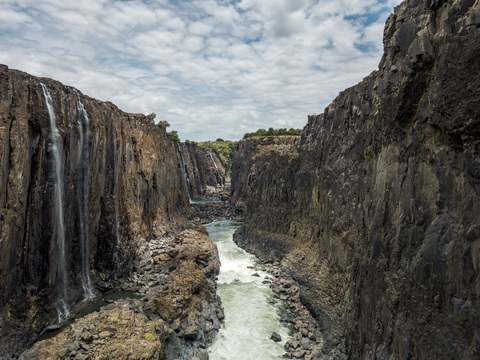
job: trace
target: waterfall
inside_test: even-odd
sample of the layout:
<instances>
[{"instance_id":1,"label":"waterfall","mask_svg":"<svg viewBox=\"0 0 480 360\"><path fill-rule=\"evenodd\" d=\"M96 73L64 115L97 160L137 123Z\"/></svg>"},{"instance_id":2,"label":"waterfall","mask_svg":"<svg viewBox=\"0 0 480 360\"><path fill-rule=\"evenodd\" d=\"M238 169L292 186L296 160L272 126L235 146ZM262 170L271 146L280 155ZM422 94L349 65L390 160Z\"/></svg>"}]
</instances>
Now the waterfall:
<instances>
[{"instance_id":1,"label":"waterfall","mask_svg":"<svg viewBox=\"0 0 480 360\"><path fill-rule=\"evenodd\" d=\"M114 185L115 207L115 222L116 240L116 244L114 256L115 256L117 266L119 263L118 259L122 238L120 231L120 227L119 212L118 203L119 199L118 182L118 173L116 163L117 165L117 141L116 132L113 132L114 157L113 165L114 173Z\"/></svg>"},{"instance_id":2,"label":"waterfall","mask_svg":"<svg viewBox=\"0 0 480 360\"><path fill-rule=\"evenodd\" d=\"M54 243L57 245L59 252L59 265L57 269L56 280L58 286L57 303L56 307L57 309L58 322L65 320L70 316L67 291L68 287L67 266L65 244L64 212L63 205L63 168L61 155L63 152L61 136L57 128L55 111L53 105L53 101L48 90L44 84L40 82L49 114L50 124L50 134L52 143L51 147L54 159L54 230L53 235L55 239Z\"/></svg>"},{"instance_id":3,"label":"waterfall","mask_svg":"<svg viewBox=\"0 0 480 360\"><path fill-rule=\"evenodd\" d=\"M179 146L178 150L180 157L182 161L182 165L185 178L186 178L187 186L187 192L190 204L192 203L191 192L191 186L185 162L181 152L180 148Z\"/></svg>"},{"instance_id":4,"label":"waterfall","mask_svg":"<svg viewBox=\"0 0 480 360\"><path fill-rule=\"evenodd\" d=\"M208 154L210 157L217 171L217 173L220 177L220 183L221 187L223 184L224 186L223 177L220 172L218 167L213 157L212 152L209 152ZM217 184L218 186L217 176L215 176L216 178Z\"/></svg>"},{"instance_id":5,"label":"waterfall","mask_svg":"<svg viewBox=\"0 0 480 360\"><path fill-rule=\"evenodd\" d=\"M78 120L79 137L77 167L77 199L79 215L79 223L81 250L81 272L82 286L85 299L90 299L94 297L94 293L90 276L90 245L89 222L89 207L88 203L89 185L89 158L90 120L78 92L76 92L77 98Z\"/></svg>"}]
</instances>

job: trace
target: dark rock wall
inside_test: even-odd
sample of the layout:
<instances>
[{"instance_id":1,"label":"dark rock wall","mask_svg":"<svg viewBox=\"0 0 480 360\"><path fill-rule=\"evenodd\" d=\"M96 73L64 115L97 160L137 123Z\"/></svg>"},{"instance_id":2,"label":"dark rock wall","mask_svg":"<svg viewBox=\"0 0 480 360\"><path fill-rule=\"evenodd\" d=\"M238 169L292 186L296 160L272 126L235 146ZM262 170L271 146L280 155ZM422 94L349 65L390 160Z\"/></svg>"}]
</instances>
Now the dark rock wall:
<instances>
[{"instance_id":1,"label":"dark rock wall","mask_svg":"<svg viewBox=\"0 0 480 360\"><path fill-rule=\"evenodd\" d=\"M215 187L225 184L226 176L226 170L217 153L212 149L200 146L193 143L179 143L179 149L185 166L187 181L191 197L195 198L204 196L207 193L208 187Z\"/></svg>"},{"instance_id":2,"label":"dark rock wall","mask_svg":"<svg viewBox=\"0 0 480 360\"><path fill-rule=\"evenodd\" d=\"M318 318L327 336L324 351L329 352L343 337L348 355L352 358L435 358L478 358L480 354L480 215L480 92L480 6L472 0L453 1L404 1L387 20L384 36L385 52L378 69L357 85L344 91L318 116L310 116L299 143L277 151L263 139L247 139L238 144L234 158L232 177L233 200L245 213L245 225L237 240L263 256L281 258L300 283L302 300Z\"/></svg>"},{"instance_id":3,"label":"dark rock wall","mask_svg":"<svg viewBox=\"0 0 480 360\"><path fill-rule=\"evenodd\" d=\"M69 302L74 303L82 298L81 281L82 230L87 229L89 242L88 264L93 281L108 274L127 272L149 237L173 231L184 224L189 206L181 160L173 142L164 130L142 115L124 113L111 103L98 101L83 95L76 90L49 79L39 79L0 65L0 227L1 231L0 250L0 333L9 333L11 323L15 322L17 330L23 326L34 329L44 323L40 320L44 311L48 322L54 312L57 269L59 265L59 252L54 241L55 221L53 196L54 190L54 164L48 111L40 82L45 84L52 97L63 151L61 155L64 183L64 214ZM81 137L86 133L78 102L83 104L90 120L86 151L82 152ZM86 206L81 205L82 188L87 188Z\"/></svg>"}]
</instances>

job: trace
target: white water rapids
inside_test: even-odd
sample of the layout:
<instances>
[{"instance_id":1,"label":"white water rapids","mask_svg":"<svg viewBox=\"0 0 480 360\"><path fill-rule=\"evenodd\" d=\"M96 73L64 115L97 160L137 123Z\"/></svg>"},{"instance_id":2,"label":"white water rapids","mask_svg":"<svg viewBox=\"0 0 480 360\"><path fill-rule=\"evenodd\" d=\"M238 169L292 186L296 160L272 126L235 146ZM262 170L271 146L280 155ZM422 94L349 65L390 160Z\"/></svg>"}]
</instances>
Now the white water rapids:
<instances>
[{"instance_id":1,"label":"white water rapids","mask_svg":"<svg viewBox=\"0 0 480 360\"><path fill-rule=\"evenodd\" d=\"M207 231L218 247L221 263L222 263L218 280L218 293L222 300L225 316L224 327L221 328L209 350L210 360L224 360L279 359L285 352L283 345L287 339L289 330L279 321L283 308L281 302L273 298L273 293L267 284L262 283L269 274L249 268L258 264L258 260L253 256L237 246L233 241L233 233L240 225L231 221L216 221L207 225ZM282 341L277 343L270 339L272 332L276 332L282 336ZM259 273L260 277L251 276L255 273Z\"/></svg>"}]
</instances>

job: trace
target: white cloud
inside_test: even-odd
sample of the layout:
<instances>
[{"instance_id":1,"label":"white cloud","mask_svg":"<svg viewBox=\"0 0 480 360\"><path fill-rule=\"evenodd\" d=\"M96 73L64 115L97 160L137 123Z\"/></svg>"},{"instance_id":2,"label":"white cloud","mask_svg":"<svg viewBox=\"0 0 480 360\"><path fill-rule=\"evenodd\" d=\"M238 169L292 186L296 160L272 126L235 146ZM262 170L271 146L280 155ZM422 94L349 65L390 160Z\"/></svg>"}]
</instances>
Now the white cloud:
<instances>
[{"instance_id":1,"label":"white cloud","mask_svg":"<svg viewBox=\"0 0 480 360\"><path fill-rule=\"evenodd\" d=\"M73 2L58 0L23 0L20 6L18 1L4 0L0 6L0 62L38 76L51 77L78 88L84 93L102 100L112 101L125 111L146 113L155 112L158 119L168 120L172 129L177 130L183 140L234 139L259 128L278 127L303 127L308 114L320 113L339 91L353 85L376 68L381 56L383 24L390 11L401 0L243 0L239 1L195 0L184 2L169 0L148 1L144 0L80 0Z\"/></svg>"},{"instance_id":2,"label":"white cloud","mask_svg":"<svg viewBox=\"0 0 480 360\"><path fill-rule=\"evenodd\" d=\"M19 26L32 20L29 15L22 12L18 12L14 10L11 6L5 4L0 6L0 29L17 29Z\"/></svg>"}]
</instances>

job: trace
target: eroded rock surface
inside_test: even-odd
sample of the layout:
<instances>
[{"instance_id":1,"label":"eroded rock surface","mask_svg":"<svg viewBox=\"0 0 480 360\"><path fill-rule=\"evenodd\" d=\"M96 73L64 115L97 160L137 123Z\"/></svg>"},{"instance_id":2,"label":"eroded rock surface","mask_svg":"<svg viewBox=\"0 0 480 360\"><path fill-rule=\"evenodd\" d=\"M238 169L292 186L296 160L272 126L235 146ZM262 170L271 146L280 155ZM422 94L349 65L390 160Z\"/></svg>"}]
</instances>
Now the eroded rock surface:
<instances>
[{"instance_id":1,"label":"eroded rock surface","mask_svg":"<svg viewBox=\"0 0 480 360\"><path fill-rule=\"evenodd\" d=\"M204 227L197 230L186 230L173 238L162 238L150 240L142 266L136 272L130 275L130 282L126 281L123 287L129 290L137 289L144 295L143 299L133 299L121 300L104 307L99 311L77 320L53 338L39 342L22 354L21 359L162 359L181 360L207 356L206 348L214 333L220 326L220 320L223 316L220 300L216 294L215 279L218 275L220 264L217 248L211 239L207 236Z\"/></svg>"},{"instance_id":2,"label":"eroded rock surface","mask_svg":"<svg viewBox=\"0 0 480 360\"><path fill-rule=\"evenodd\" d=\"M239 243L267 259L279 259L299 283L301 300L317 318L324 336L323 352L325 356L337 348L344 349L350 358L480 358L480 268L479 264L480 188L480 93L476 90L480 83L480 10L478 0L443 1L408 1L399 5L387 22L384 35L385 52L378 69L357 85L344 91L319 116L310 116L300 140L285 141L273 138L247 139L237 144L232 171L232 197L239 208L244 210L245 225L236 238Z\"/></svg>"},{"instance_id":3,"label":"eroded rock surface","mask_svg":"<svg viewBox=\"0 0 480 360\"><path fill-rule=\"evenodd\" d=\"M189 204L181 160L174 143L163 128L155 125L152 119L140 114L124 113L111 103L95 100L72 88L50 79L40 79L1 65L0 70L0 328L0 357L16 354L35 337L36 333L55 320L59 289L59 278L64 274L68 287L65 293L66 301L71 307L85 296L85 276L95 283L102 278L128 274L142 254L149 238L175 231L185 225L189 210ZM51 96L58 132L56 136L61 147L58 175L62 178L65 251L65 271L59 271L61 259L57 234L60 224L55 211L56 167L49 114L41 82Z\"/></svg>"},{"instance_id":4,"label":"eroded rock surface","mask_svg":"<svg viewBox=\"0 0 480 360\"><path fill-rule=\"evenodd\" d=\"M179 148L182 158L183 158L190 194L192 198L201 198L214 192L216 188L225 185L226 179L226 170L217 153L212 149L200 146L193 143L180 143Z\"/></svg>"}]
</instances>

